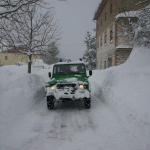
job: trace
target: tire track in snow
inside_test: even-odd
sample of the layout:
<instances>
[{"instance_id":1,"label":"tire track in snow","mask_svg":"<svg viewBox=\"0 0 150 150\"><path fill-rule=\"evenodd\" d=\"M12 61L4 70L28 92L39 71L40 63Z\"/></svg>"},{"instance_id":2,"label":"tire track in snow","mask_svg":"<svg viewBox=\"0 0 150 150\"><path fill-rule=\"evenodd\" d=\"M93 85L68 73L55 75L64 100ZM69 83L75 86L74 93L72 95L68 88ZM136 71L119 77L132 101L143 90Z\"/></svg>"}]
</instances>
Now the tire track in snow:
<instances>
[{"instance_id":1,"label":"tire track in snow","mask_svg":"<svg viewBox=\"0 0 150 150\"><path fill-rule=\"evenodd\" d=\"M61 104L59 103L56 107L54 111L55 114L54 115L52 126L50 133L51 133L49 137L49 138L53 139L57 139L64 140L66 139L71 140L76 132L77 133L83 132L86 130L95 130L95 126L91 116L90 115L90 110L85 109L82 102L78 102L70 101L72 102L68 102L65 104Z\"/></svg>"},{"instance_id":2,"label":"tire track in snow","mask_svg":"<svg viewBox=\"0 0 150 150\"><path fill-rule=\"evenodd\" d=\"M52 144L52 145L57 147L59 142L59 144L64 143L60 141L73 141L76 137L81 135L87 132L87 130L90 130L95 132L96 127L92 117L91 116L91 109L85 109L83 103L84 102L78 102L72 101L65 103L66 104L59 102L61 103L56 104L54 110L47 110L46 103L43 99L39 104L37 104L33 111L36 119L35 119L34 123L30 125L30 128L31 132L35 134L34 136L27 139L23 141L22 146L22 150L29 149L33 149L33 150L37 147L38 150L43 148L44 144L43 143L47 143Z\"/></svg>"}]
</instances>

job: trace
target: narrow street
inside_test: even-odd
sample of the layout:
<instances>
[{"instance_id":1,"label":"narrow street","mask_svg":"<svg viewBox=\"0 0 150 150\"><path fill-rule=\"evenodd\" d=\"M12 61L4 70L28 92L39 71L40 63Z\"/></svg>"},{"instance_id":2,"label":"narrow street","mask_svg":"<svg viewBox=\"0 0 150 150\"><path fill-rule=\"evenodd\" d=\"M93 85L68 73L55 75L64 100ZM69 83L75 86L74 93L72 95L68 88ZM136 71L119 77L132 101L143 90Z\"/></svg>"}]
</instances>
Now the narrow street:
<instances>
[{"instance_id":1,"label":"narrow street","mask_svg":"<svg viewBox=\"0 0 150 150\"><path fill-rule=\"evenodd\" d=\"M64 103L60 102L55 104L54 110L48 110L46 106L46 100L44 99L45 91L44 89L45 81L49 80L46 70L35 71L35 74L29 75L24 75L25 68L23 66L18 72L14 71L17 66L2 68L3 73L0 74L1 79L7 78L1 87L0 96L0 150L57 150L71 149L72 150L124 150L149 150L149 118L149 113L147 113L149 109L149 91L143 88L146 84L147 89L149 89L149 75L145 74L137 74L114 72L105 72L101 71L101 77L98 72L95 71L89 79L91 83L91 87L92 91L91 96L91 109L85 109L83 101L71 101ZM95 79L99 75L99 82ZM128 84L131 82L132 80L132 84ZM138 88L140 84L141 88ZM144 93L139 96L139 94Z\"/></svg>"},{"instance_id":2,"label":"narrow street","mask_svg":"<svg viewBox=\"0 0 150 150\"><path fill-rule=\"evenodd\" d=\"M125 145L129 144L128 147L131 148L129 136L124 126L121 122L121 118L119 118L119 114L106 104L102 97L96 97L93 92L92 97L92 107L89 109L84 108L83 102L79 101L72 101L65 103L60 102L55 104L54 110L48 110L46 107L46 103L45 99L41 99L41 97L37 98L36 102L38 102L33 108L33 109L22 116L18 121L19 122L7 130L10 132L5 132L5 138L0 139L3 144L0 146L1 150L27 150L25 149L34 150L47 150L47 146L50 149L62 150L66 148L70 148L73 150L82 149L86 149L90 150L92 149L96 150L101 149L110 149L113 147L118 149L125 149ZM118 141L123 142L123 143L118 145ZM121 135L118 133L122 133Z\"/></svg>"}]
</instances>

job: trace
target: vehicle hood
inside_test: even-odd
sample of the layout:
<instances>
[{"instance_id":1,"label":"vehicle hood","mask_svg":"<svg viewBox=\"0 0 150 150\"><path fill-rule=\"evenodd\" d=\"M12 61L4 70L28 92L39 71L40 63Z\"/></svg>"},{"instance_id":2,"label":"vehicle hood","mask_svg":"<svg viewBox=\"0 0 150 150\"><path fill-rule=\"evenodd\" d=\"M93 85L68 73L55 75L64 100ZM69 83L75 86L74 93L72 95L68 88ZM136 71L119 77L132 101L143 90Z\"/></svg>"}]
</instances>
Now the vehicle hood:
<instances>
[{"instance_id":1,"label":"vehicle hood","mask_svg":"<svg viewBox=\"0 0 150 150\"><path fill-rule=\"evenodd\" d=\"M47 83L51 85L60 84L74 84L72 83L77 84L77 83L80 84L88 84L88 78L86 76L76 75L67 75L63 76L59 77L61 76L57 76Z\"/></svg>"}]
</instances>

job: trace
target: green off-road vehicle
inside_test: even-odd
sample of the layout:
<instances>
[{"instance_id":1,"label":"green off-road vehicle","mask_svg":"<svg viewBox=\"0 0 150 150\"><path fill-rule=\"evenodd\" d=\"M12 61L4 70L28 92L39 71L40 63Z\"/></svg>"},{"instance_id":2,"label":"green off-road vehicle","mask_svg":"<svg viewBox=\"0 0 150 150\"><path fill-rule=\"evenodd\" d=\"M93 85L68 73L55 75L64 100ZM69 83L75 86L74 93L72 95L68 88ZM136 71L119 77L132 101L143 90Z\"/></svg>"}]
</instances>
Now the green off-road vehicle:
<instances>
[{"instance_id":1,"label":"green off-road vehicle","mask_svg":"<svg viewBox=\"0 0 150 150\"><path fill-rule=\"evenodd\" d=\"M92 71L90 69L89 74L89 76L87 76L86 68L84 63L81 61L77 61L79 62L60 62L54 65L53 68L53 73L49 72L49 77L52 79L46 85L45 92L46 90L46 96L47 105L48 109L53 109L54 107L54 103L58 101L66 102L72 100L84 101L85 106L86 108L90 108L91 104L91 95L90 90L91 92L90 85L88 79L88 77L92 75Z\"/></svg>"}]
</instances>

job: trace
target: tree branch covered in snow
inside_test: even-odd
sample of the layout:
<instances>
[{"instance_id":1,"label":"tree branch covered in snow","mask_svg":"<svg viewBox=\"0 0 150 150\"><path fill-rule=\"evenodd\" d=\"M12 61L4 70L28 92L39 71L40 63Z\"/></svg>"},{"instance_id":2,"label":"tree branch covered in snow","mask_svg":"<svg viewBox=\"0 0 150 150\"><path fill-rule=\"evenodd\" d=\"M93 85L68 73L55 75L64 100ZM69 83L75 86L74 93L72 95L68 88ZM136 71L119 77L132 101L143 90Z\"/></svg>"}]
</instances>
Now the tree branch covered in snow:
<instances>
[{"instance_id":1,"label":"tree branch covered in snow","mask_svg":"<svg viewBox=\"0 0 150 150\"><path fill-rule=\"evenodd\" d=\"M40 0L0 0L0 19L3 18L9 18L16 12L22 9L23 6L28 5L42 1Z\"/></svg>"},{"instance_id":2,"label":"tree branch covered in snow","mask_svg":"<svg viewBox=\"0 0 150 150\"><path fill-rule=\"evenodd\" d=\"M119 37L123 37L124 35L124 41L129 42L125 44L136 46L142 46L149 47L150 49L150 5L146 7L136 11L128 11L123 13L116 16L116 18L118 21L118 27L119 27L118 31L118 35Z\"/></svg>"},{"instance_id":3,"label":"tree branch covered in snow","mask_svg":"<svg viewBox=\"0 0 150 150\"><path fill-rule=\"evenodd\" d=\"M148 0L143 0L145 1L138 2L136 5L142 4L143 3L148 2Z\"/></svg>"},{"instance_id":4,"label":"tree branch covered in snow","mask_svg":"<svg viewBox=\"0 0 150 150\"><path fill-rule=\"evenodd\" d=\"M140 46L144 46L150 48L150 5L146 7L142 9L141 9L140 13L138 15L138 19L137 23L133 23L132 25L133 31L132 33L134 34L134 39L132 44L135 45Z\"/></svg>"}]
</instances>

